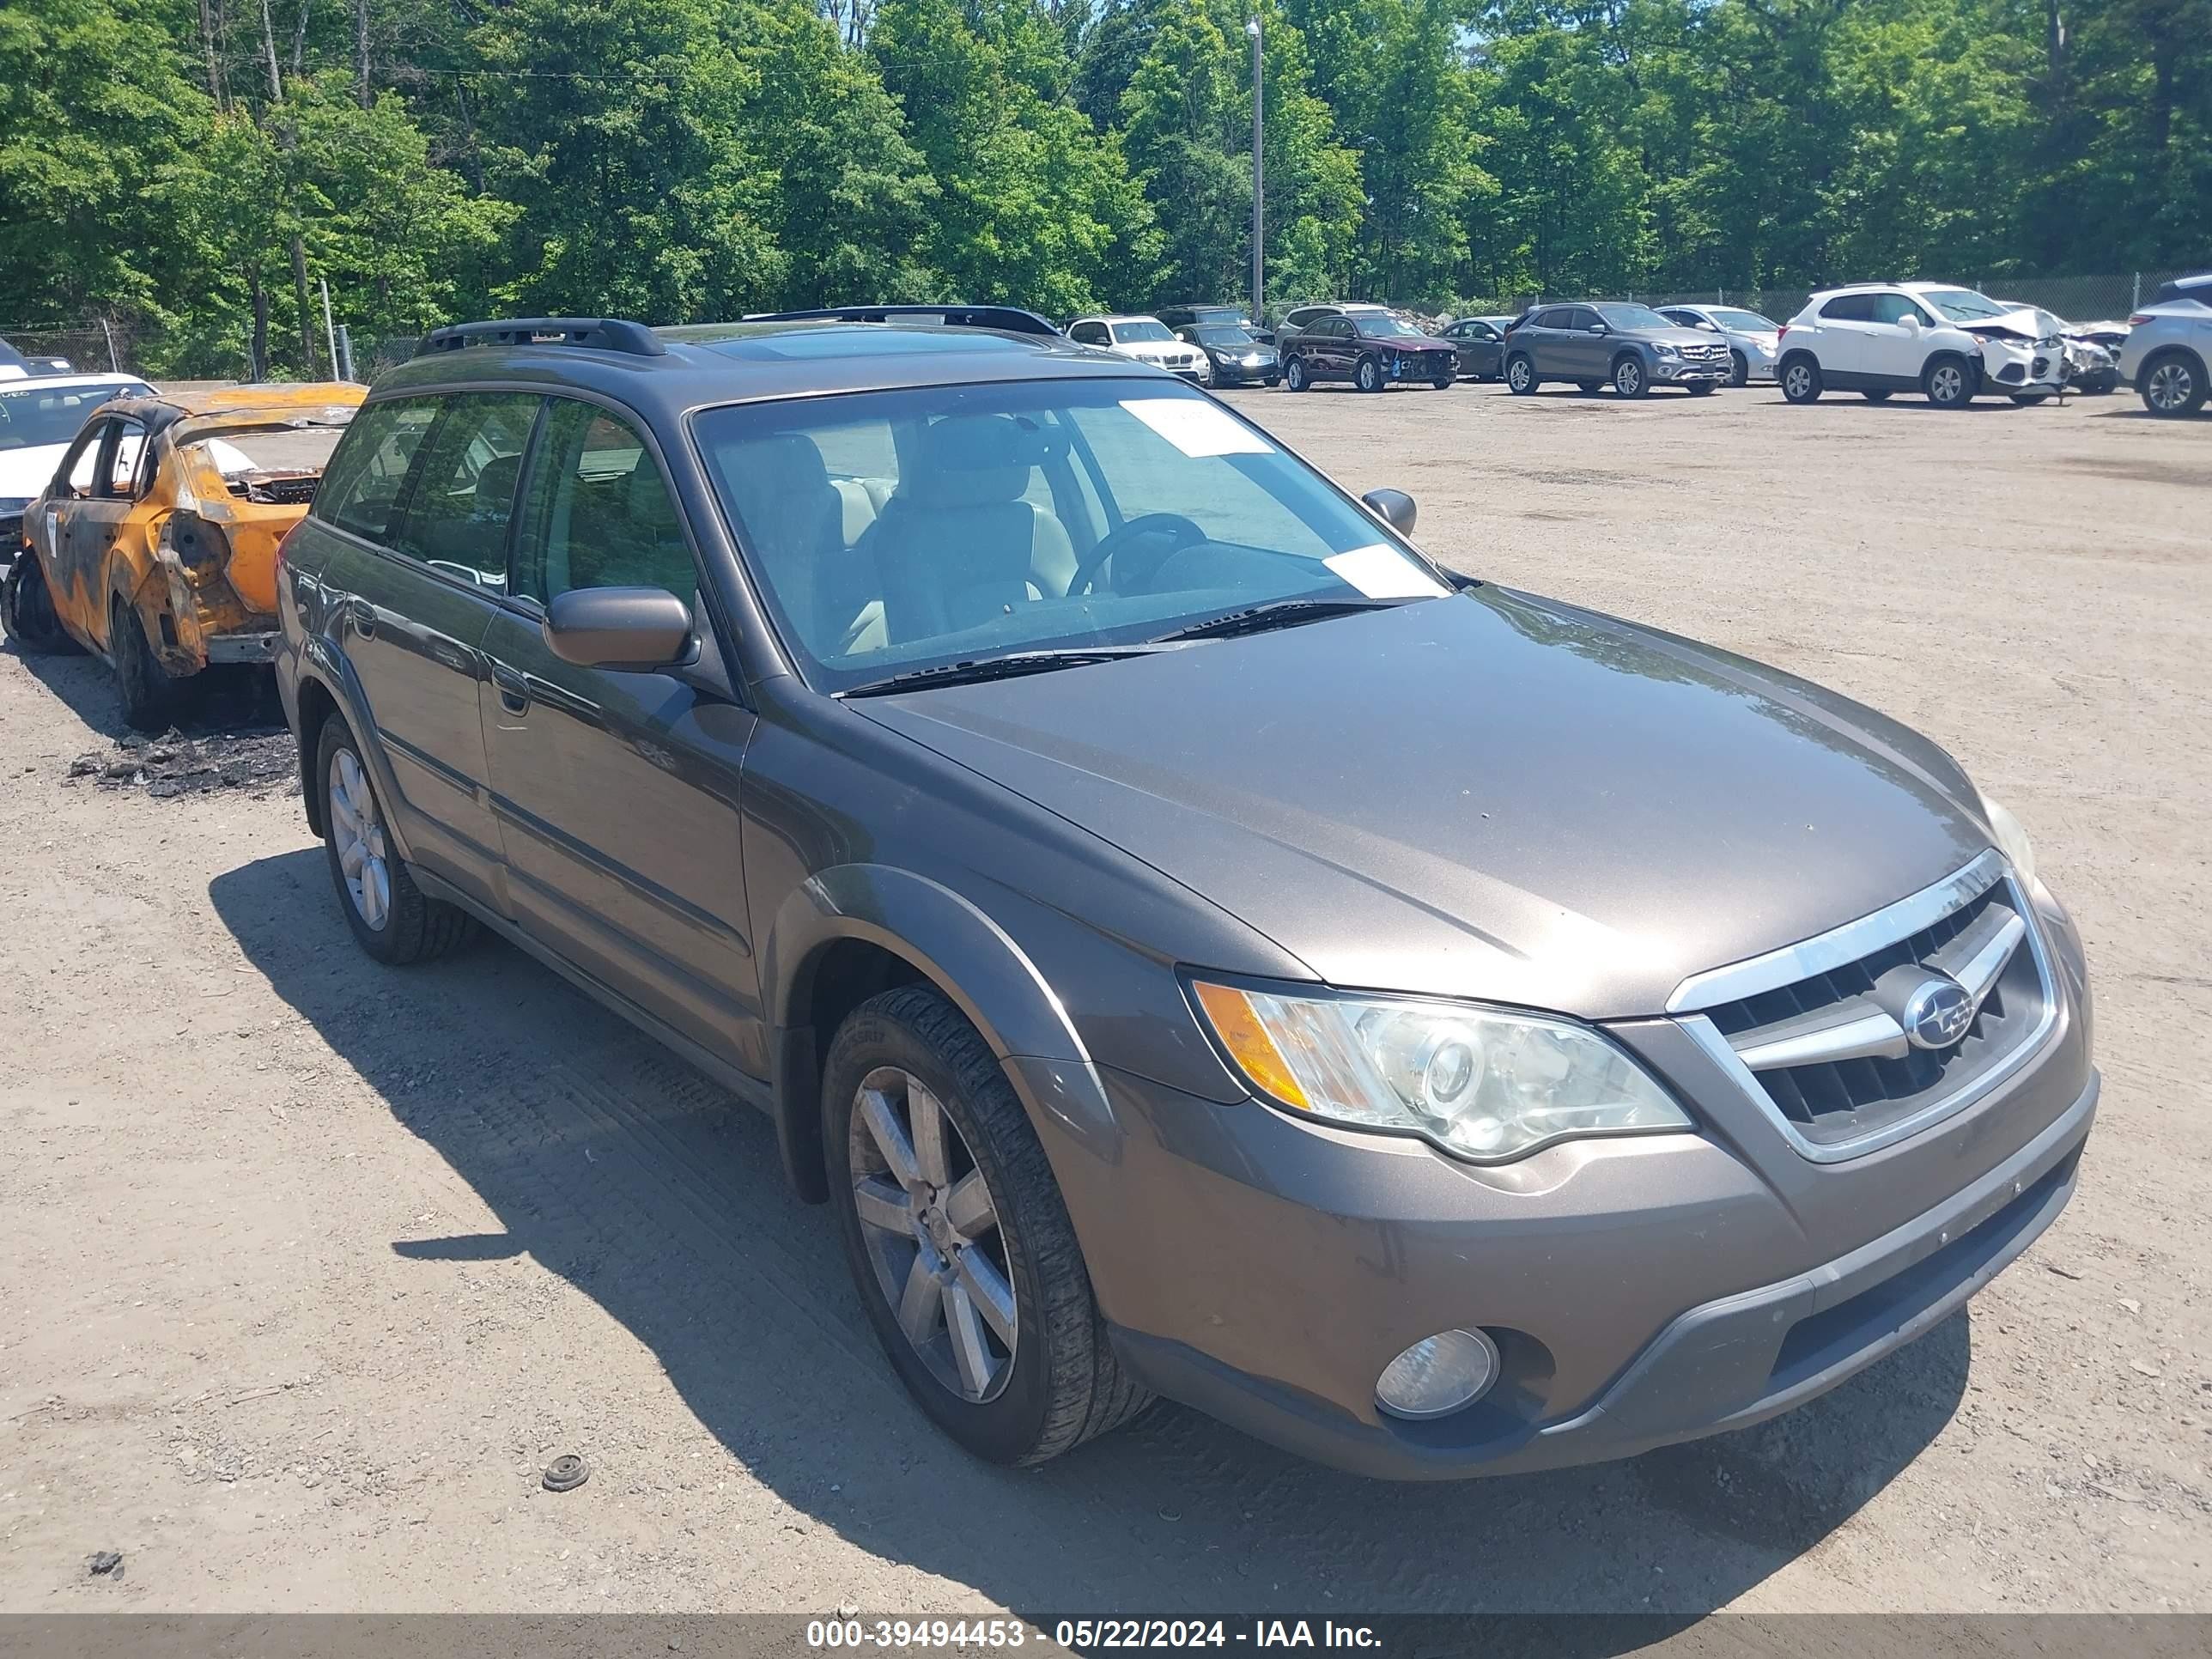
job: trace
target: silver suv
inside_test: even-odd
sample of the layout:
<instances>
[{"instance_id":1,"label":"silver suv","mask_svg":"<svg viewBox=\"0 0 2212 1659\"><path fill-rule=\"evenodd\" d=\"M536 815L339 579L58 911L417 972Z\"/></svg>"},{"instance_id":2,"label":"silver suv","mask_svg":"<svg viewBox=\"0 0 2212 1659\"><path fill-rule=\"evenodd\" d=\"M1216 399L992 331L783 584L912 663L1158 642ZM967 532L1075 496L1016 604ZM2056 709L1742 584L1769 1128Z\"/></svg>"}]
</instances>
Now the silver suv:
<instances>
[{"instance_id":1,"label":"silver suv","mask_svg":"<svg viewBox=\"0 0 2212 1659\"><path fill-rule=\"evenodd\" d=\"M2207 271L2163 284L2149 307L2130 318L2130 332L2120 350L2120 377L2136 386L2148 410L2154 416L2172 418L2193 415L2203 406L2212 386L2212 274Z\"/></svg>"}]
</instances>

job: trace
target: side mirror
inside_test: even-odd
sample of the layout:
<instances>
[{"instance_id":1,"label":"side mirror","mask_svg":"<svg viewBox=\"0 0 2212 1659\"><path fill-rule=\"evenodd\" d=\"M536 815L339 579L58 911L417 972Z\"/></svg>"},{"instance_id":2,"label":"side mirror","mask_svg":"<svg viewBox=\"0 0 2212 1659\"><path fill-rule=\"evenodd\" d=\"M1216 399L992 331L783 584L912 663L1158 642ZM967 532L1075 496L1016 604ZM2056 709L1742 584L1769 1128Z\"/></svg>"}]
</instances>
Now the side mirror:
<instances>
[{"instance_id":1,"label":"side mirror","mask_svg":"<svg viewBox=\"0 0 2212 1659\"><path fill-rule=\"evenodd\" d=\"M1908 334L1917 334L1921 328L1920 318L1915 313L1908 313L1900 319L1900 325Z\"/></svg>"},{"instance_id":2,"label":"side mirror","mask_svg":"<svg viewBox=\"0 0 2212 1659\"><path fill-rule=\"evenodd\" d=\"M1704 331L1717 333L1721 331L1717 326L1709 320L1701 319L1694 325Z\"/></svg>"},{"instance_id":3,"label":"side mirror","mask_svg":"<svg viewBox=\"0 0 2212 1659\"><path fill-rule=\"evenodd\" d=\"M1400 535L1410 537L1416 524L1417 503L1408 493L1392 489L1379 489L1362 496L1363 503Z\"/></svg>"},{"instance_id":4,"label":"side mirror","mask_svg":"<svg viewBox=\"0 0 2212 1659\"><path fill-rule=\"evenodd\" d=\"M1587 332L1595 337L1602 337L1607 335L1610 331L1608 325L1601 322L1589 327Z\"/></svg>"},{"instance_id":5,"label":"side mirror","mask_svg":"<svg viewBox=\"0 0 2212 1659\"><path fill-rule=\"evenodd\" d=\"M552 599L541 630L550 649L562 660L580 666L651 671L674 666L688 659L692 651L693 622L689 605L665 590L641 586L574 589Z\"/></svg>"}]
</instances>

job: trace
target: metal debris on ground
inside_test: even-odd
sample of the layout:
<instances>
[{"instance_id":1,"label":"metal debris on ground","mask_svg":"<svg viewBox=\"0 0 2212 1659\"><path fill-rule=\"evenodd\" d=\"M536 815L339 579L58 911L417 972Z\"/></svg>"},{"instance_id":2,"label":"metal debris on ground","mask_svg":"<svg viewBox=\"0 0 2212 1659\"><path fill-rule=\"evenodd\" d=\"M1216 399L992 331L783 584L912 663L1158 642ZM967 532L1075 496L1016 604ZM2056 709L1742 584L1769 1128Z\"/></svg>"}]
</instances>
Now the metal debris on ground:
<instances>
[{"instance_id":1,"label":"metal debris on ground","mask_svg":"<svg viewBox=\"0 0 2212 1659\"><path fill-rule=\"evenodd\" d=\"M112 1576L119 1578L123 1574L123 1558L120 1553L113 1551L100 1551L90 1555L87 1564L89 1573L94 1576Z\"/></svg>"},{"instance_id":2,"label":"metal debris on ground","mask_svg":"<svg viewBox=\"0 0 2212 1659\"><path fill-rule=\"evenodd\" d=\"M563 1455L555 1458L546 1466L541 1479L545 1489L556 1492L568 1491L581 1486L589 1477L588 1467L581 1457L574 1455Z\"/></svg>"},{"instance_id":3,"label":"metal debris on ground","mask_svg":"<svg viewBox=\"0 0 2212 1659\"><path fill-rule=\"evenodd\" d=\"M109 750L82 754L69 765L70 779L88 778L102 789L142 788L156 799L240 790L259 797L280 790L298 793L297 747L288 730L281 729L231 732L186 737L174 728L155 738L131 734L118 739Z\"/></svg>"}]
</instances>

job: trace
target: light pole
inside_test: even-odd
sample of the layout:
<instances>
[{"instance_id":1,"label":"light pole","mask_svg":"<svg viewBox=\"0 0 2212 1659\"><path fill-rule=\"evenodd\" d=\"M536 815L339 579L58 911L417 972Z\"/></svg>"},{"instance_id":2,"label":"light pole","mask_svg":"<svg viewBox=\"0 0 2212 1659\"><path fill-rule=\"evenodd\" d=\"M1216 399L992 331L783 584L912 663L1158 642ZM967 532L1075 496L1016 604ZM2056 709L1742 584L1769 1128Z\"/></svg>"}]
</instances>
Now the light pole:
<instances>
[{"instance_id":1,"label":"light pole","mask_svg":"<svg viewBox=\"0 0 2212 1659\"><path fill-rule=\"evenodd\" d=\"M1252 48L1253 114L1252 141L1253 204L1251 248L1252 323L1255 328L1263 327L1264 190L1263 164L1262 26L1256 14L1248 21L1246 29Z\"/></svg>"}]
</instances>

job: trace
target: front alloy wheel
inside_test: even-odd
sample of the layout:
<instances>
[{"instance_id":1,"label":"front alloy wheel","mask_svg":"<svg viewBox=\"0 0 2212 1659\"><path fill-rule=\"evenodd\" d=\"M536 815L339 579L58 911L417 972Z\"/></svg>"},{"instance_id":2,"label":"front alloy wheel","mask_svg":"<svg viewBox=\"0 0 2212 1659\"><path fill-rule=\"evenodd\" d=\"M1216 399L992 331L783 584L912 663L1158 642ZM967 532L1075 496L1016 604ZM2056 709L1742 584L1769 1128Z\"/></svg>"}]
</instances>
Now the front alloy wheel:
<instances>
[{"instance_id":1,"label":"front alloy wheel","mask_svg":"<svg viewBox=\"0 0 2212 1659\"><path fill-rule=\"evenodd\" d=\"M1355 384L1361 392L1376 393L1385 390L1384 379L1377 360L1370 356L1363 358L1358 365L1355 374Z\"/></svg>"},{"instance_id":2,"label":"front alloy wheel","mask_svg":"<svg viewBox=\"0 0 2212 1659\"><path fill-rule=\"evenodd\" d=\"M1956 358L1946 358L1936 363L1927 372L1924 393L1929 402L1941 408L1963 408L1972 401L1972 390L1968 371L1965 364Z\"/></svg>"},{"instance_id":3,"label":"front alloy wheel","mask_svg":"<svg viewBox=\"0 0 2212 1659\"><path fill-rule=\"evenodd\" d=\"M979 1404L994 1399L1005 1388L1018 1346L1020 1318L995 1200L969 1147L934 1095L911 1073L886 1066L865 1077L850 1119L852 1195L877 1283L908 1343L934 1379L963 1401Z\"/></svg>"},{"instance_id":4,"label":"front alloy wheel","mask_svg":"<svg viewBox=\"0 0 2212 1659\"><path fill-rule=\"evenodd\" d=\"M1631 356L1622 358L1614 368L1613 383L1617 394L1624 398L1633 398L1643 397L1647 388L1645 376L1638 359Z\"/></svg>"},{"instance_id":5,"label":"front alloy wheel","mask_svg":"<svg viewBox=\"0 0 2212 1659\"><path fill-rule=\"evenodd\" d=\"M1743 352L1732 349L1730 355L1730 371L1727 384L1732 388L1741 388L1747 385L1750 376L1748 359Z\"/></svg>"}]
</instances>

